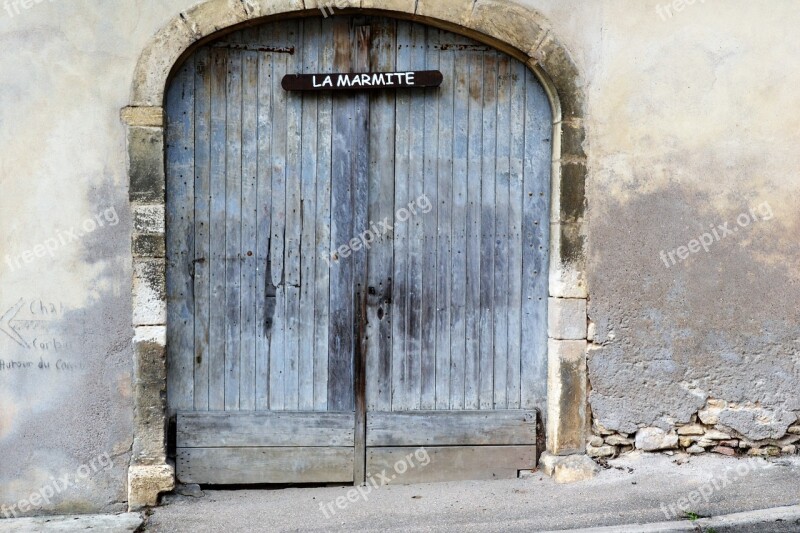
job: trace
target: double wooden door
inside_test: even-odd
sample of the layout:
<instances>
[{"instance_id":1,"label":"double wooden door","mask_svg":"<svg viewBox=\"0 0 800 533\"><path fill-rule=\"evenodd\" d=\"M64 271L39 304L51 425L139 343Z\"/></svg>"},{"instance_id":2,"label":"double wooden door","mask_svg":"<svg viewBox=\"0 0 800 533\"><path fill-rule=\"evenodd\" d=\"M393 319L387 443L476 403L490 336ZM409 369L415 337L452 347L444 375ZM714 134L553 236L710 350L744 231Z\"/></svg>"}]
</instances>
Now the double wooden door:
<instances>
[{"instance_id":1,"label":"double wooden door","mask_svg":"<svg viewBox=\"0 0 800 533\"><path fill-rule=\"evenodd\" d=\"M181 481L208 484L351 482L389 470L423 446L431 463L397 473L401 482L517 476L517 471L536 467L536 411L544 406L546 374L546 314L552 113L543 89L523 63L474 41L417 23L381 18L338 16L276 22L234 33L198 49L177 71L167 93L168 406L176 429L176 464ZM380 72L440 70L445 78L441 88L305 93L286 92L280 85L284 75L298 73Z\"/></svg>"}]
</instances>

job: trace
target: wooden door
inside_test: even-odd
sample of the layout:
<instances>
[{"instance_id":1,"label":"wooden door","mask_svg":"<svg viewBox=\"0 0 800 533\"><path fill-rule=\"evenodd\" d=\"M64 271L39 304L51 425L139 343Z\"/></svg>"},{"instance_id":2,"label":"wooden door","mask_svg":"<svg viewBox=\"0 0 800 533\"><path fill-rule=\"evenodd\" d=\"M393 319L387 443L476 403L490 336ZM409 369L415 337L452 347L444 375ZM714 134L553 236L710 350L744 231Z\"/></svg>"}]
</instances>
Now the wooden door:
<instances>
[{"instance_id":1,"label":"wooden door","mask_svg":"<svg viewBox=\"0 0 800 533\"><path fill-rule=\"evenodd\" d=\"M199 49L178 71L168 90L167 118L168 405L176 424L176 461L181 481L211 484L351 482L392 467L409 452L424 445L432 460L428 467L407 471L398 481L508 477L535 466L536 410L545 406L546 316L551 112L544 91L524 64L469 39L414 23L378 18L338 16L279 22L235 33ZM287 73L380 72L440 69L445 77L441 88L309 93L284 92L280 80Z\"/></svg>"}]
</instances>

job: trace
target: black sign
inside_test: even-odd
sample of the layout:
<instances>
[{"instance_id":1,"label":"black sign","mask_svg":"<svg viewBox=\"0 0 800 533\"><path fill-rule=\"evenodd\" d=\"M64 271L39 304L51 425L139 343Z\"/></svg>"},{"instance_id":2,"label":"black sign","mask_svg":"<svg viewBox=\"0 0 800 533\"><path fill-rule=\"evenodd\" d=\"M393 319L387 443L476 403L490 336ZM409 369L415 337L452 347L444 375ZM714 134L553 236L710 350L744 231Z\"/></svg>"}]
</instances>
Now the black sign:
<instances>
[{"instance_id":1,"label":"black sign","mask_svg":"<svg viewBox=\"0 0 800 533\"><path fill-rule=\"evenodd\" d=\"M356 90L399 88L418 88L439 87L443 81L443 74L439 71L413 71L411 72L354 73L318 74L297 74L285 76L282 81L282 87L288 91Z\"/></svg>"}]
</instances>

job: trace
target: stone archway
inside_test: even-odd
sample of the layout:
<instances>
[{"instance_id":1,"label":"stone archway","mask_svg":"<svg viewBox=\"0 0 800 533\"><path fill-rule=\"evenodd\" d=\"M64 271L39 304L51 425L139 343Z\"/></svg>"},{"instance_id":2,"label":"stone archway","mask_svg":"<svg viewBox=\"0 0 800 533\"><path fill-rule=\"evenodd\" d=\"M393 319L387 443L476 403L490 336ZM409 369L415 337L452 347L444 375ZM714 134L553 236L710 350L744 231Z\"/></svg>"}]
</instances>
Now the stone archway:
<instances>
[{"instance_id":1,"label":"stone archway","mask_svg":"<svg viewBox=\"0 0 800 533\"><path fill-rule=\"evenodd\" d=\"M566 469L581 462L558 459L585 453L587 413L586 339L587 335L584 220L586 168L583 81L573 60L537 11L501 0L337 0L333 5L344 13L361 11L414 20L466 35L520 59L535 73L547 91L553 110L553 150L550 288L548 331L547 460L542 460L549 474L560 463ZM171 70L197 46L212 38L248 25L278 18L320 14L319 9L329 3L310 0L209 0L175 17L154 36L141 55L135 72L130 103L120 114L127 127L131 208L134 221L132 247L134 272L133 295L135 423L134 445L129 474L129 508L134 509L156 504L159 493L170 490L174 484L174 469L167 463L165 402L166 388L166 312L164 124L163 101Z\"/></svg>"}]
</instances>

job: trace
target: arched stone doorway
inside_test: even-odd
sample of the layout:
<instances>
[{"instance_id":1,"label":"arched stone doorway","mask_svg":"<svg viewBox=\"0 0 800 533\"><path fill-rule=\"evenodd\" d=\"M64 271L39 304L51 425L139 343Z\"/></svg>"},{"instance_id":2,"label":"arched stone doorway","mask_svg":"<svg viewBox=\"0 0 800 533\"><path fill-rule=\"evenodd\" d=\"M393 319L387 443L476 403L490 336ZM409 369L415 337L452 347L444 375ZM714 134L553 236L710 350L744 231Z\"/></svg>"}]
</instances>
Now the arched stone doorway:
<instances>
[{"instance_id":1,"label":"arched stone doorway","mask_svg":"<svg viewBox=\"0 0 800 533\"><path fill-rule=\"evenodd\" d=\"M553 171L552 182L548 344L547 449L552 455L582 454L586 421L586 386L585 363L586 333L583 218L586 169L583 145L583 102L580 79L575 65L536 12L511 4L496 2L409 2L354 2L352 10L343 9L341 14L373 13L411 19L459 33L502 50L527 64L548 91L553 113ZM136 74L131 105L123 110L123 118L128 126L132 207L134 214L134 303L136 399L136 435L129 481L130 507L153 504L159 491L168 490L175 476L166 461L165 391L166 387L166 316L164 214L164 91L171 72L195 47L253 21L264 22L271 18L302 15L322 16L319 11L299 2L230 2L214 0L182 14L162 30L143 53Z\"/></svg>"}]
</instances>

